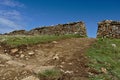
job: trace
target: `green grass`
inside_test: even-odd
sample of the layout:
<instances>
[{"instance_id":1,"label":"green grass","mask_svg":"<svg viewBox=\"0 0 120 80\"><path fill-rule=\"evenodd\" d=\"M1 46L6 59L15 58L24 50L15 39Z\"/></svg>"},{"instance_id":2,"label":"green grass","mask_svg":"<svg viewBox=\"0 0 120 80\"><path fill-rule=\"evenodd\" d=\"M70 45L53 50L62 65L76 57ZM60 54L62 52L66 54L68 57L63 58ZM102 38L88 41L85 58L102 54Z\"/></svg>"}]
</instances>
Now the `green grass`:
<instances>
[{"instance_id":1,"label":"green grass","mask_svg":"<svg viewBox=\"0 0 120 80\"><path fill-rule=\"evenodd\" d=\"M63 35L59 36L51 35L44 35L38 36L40 35L32 36L25 36L21 35L9 36L0 36L0 40L2 40L4 39L5 40L1 43L4 43L10 46L14 46L17 47L15 46L25 45L34 44L43 43L50 42L56 40L64 39L71 38L77 38L82 37L82 36L71 34L67 35Z\"/></svg>"},{"instance_id":2,"label":"green grass","mask_svg":"<svg viewBox=\"0 0 120 80\"><path fill-rule=\"evenodd\" d=\"M106 75L105 73L98 74L94 75L96 74L90 76L90 80L120 80L120 39L98 39L98 41L88 50L87 55L89 56L90 60L89 67L96 69L96 71L101 72L101 69L102 67L106 69L107 71ZM116 44L116 47L113 47L112 44Z\"/></svg>"},{"instance_id":3,"label":"green grass","mask_svg":"<svg viewBox=\"0 0 120 80\"><path fill-rule=\"evenodd\" d=\"M52 79L57 80L59 80L57 79L61 77L61 72L59 70L55 69L48 69L42 72L38 73L38 76L41 80L42 78L48 80L46 79L50 80L54 80Z\"/></svg>"}]
</instances>

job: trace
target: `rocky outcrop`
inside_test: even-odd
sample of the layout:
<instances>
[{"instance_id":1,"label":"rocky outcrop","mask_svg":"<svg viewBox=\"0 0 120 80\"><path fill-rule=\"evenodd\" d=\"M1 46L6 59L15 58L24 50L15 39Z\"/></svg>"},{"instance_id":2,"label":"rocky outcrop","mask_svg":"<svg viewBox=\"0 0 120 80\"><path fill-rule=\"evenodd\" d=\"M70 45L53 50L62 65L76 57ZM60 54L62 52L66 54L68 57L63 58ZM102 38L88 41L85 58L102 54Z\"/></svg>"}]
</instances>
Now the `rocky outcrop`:
<instances>
[{"instance_id":1,"label":"rocky outcrop","mask_svg":"<svg viewBox=\"0 0 120 80\"><path fill-rule=\"evenodd\" d=\"M103 21L98 23L98 29L97 34L97 38L118 38L119 40L120 36L120 21L119 21L105 20Z\"/></svg>"},{"instance_id":2,"label":"rocky outcrop","mask_svg":"<svg viewBox=\"0 0 120 80\"><path fill-rule=\"evenodd\" d=\"M41 27L33 29L29 31L21 30L11 32L6 35L57 35L72 34L79 34L81 36L86 36L87 35L86 32L85 24L82 22L75 22L71 23L65 24L60 24L53 26Z\"/></svg>"}]
</instances>

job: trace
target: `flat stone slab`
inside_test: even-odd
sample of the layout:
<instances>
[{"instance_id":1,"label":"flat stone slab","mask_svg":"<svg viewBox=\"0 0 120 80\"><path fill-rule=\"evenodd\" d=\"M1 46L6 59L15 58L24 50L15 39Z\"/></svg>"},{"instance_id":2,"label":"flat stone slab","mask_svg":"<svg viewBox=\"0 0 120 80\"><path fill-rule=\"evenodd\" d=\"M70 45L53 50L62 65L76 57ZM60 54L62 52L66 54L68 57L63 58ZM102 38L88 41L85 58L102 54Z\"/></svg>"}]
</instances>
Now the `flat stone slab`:
<instances>
[{"instance_id":1,"label":"flat stone slab","mask_svg":"<svg viewBox=\"0 0 120 80\"><path fill-rule=\"evenodd\" d=\"M6 62L6 63L13 66L17 66L24 67L26 65L23 63L11 60L9 61Z\"/></svg>"},{"instance_id":2,"label":"flat stone slab","mask_svg":"<svg viewBox=\"0 0 120 80\"><path fill-rule=\"evenodd\" d=\"M38 67L35 67L33 70L34 73L37 74L42 72L46 70L54 69L56 67L54 66L42 66Z\"/></svg>"},{"instance_id":3,"label":"flat stone slab","mask_svg":"<svg viewBox=\"0 0 120 80\"><path fill-rule=\"evenodd\" d=\"M4 54L0 54L0 59L5 60L12 60L12 57L8 55Z\"/></svg>"},{"instance_id":4,"label":"flat stone slab","mask_svg":"<svg viewBox=\"0 0 120 80\"><path fill-rule=\"evenodd\" d=\"M30 76L28 77L21 80L40 80L38 78L33 76Z\"/></svg>"}]
</instances>

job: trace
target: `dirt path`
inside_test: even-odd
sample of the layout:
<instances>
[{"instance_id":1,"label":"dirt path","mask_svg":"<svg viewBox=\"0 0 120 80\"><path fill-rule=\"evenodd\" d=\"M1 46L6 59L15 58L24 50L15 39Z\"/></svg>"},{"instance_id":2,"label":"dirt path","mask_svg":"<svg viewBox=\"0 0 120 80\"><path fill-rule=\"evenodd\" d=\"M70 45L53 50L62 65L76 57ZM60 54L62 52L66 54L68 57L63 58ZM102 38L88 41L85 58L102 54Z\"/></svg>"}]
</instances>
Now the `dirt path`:
<instances>
[{"instance_id":1,"label":"dirt path","mask_svg":"<svg viewBox=\"0 0 120 80\"><path fill-rule=\"evenodd\" d=\"M60 69L64 74L61 79L62 80L87 80L88 78L88 69L87 62L88 62L87 58L84 53L85 53L86 49L90 47L96 40L95 39L87 38L72 38L74 39L69 39L57 41L54 41L50 43L43 44L39 44L32 46L26 47L22 49L17 48L16 51L17 52L7 53L7 49L3 49L1 45L0 52L0 72L0 80L29 80L27 79L23 79L25 78L32 75L35 76L35 74L36 74L42 70L51 68L56 67ZM38 80L40 79L36 79L34 80ZM28 79L31 80L33 79ZM14 50L15 52L15 49Z\"/></svg>"}]
</instances>

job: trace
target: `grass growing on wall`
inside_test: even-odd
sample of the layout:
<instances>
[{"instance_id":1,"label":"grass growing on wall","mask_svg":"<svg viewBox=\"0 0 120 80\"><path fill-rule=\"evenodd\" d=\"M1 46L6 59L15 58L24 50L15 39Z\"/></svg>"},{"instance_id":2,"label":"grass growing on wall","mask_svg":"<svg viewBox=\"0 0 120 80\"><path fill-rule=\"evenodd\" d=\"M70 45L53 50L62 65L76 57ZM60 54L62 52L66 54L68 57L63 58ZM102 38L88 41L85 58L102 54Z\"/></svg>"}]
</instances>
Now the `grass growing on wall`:
<instances>
[{"instance_id":1,"label":"grass growing on wall","mask_svg":"<svg viewBox=\"0 0 120 80\"><path fill-rule=\"evenodd\" d=\"M100 73L98 74L91 73L94 74L90 76L90 80L120 80L120 39L98 39L97 43L96 43L88 50L87 55L89 56L90 60L89 67L93 68L94 69L98 72ZM104 69L104 71L101 70Z\"/></svg>"},{"instance_id":2,"label":"grass growing on wall","mask_svg":"<svg viewBox=\"0 0 120 80\"><path fill-rule=\"evenodd\" d=\"M25 45L34 44L43 43L50 42L56 40L64 39L71 38L78 38L83 37L77 34L70 34L68 35L63 35L59 36L53 35L43 35L29 36L22 35L8 36L0 36L0 40L1 42L11 46L19 46L25 44Z\"/></svg>"}]
</instances>

